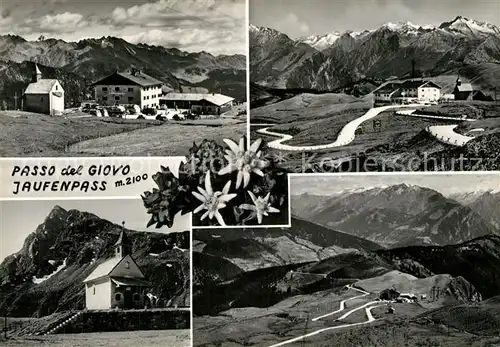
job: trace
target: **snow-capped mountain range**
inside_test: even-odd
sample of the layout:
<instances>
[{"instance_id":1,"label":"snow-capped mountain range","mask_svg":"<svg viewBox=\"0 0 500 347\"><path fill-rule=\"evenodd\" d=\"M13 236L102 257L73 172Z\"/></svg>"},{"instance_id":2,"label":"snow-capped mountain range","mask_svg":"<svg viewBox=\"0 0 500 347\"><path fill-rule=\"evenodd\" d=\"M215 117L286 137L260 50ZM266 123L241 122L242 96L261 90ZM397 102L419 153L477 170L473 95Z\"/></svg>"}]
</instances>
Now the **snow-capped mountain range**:
<instances>
[{"instance_id":1,"label":"snow-capped mountain range","mask_svg":"<svg viewBox=\"0 0 500 347\"><path fill-rule=\"evenodd\" d=\"M250 25L250 65L251 81L264 86L284 89L291 88L313 89L324 91L333 91L352 87L359 80L368 80L382 83L389 78L410 78L412 73L412 60L415 60L417 72L422 76L460 75L473 81L476 85L490 89L500 86L500 29L492 24L459 16L451 21L434 26L413 24L409 22L387 23L378 28L356 32L348 31L343 33L335 31L326 34L294 39L274 29Z\"/></svg>"},{"instance_id":2,"label":"snow-capped mountain range","mask_svg":"<svg viewBox=\"0 0 500 347\"><path fill-rule=\"evenodd\" d=\"M443 23L437 26L429 25L416 25L409 21L403 22L389 22L374 30L366 30L362 32L348 31L343 33L336 31L331 32L321 35L313 35L297 39L297 41L305 43L316 49L321 51L329 48L340 38L344 35L348 35L356 39L361 36L365 36L378 30L388 29L388 30L406 35L412 35L416 36L429 31L441 31L453 34L466 36L475 35L500 35L500 29L494 25L486 22L481 22L459 16L452 21Z\"/></svg>"}]
</instances>

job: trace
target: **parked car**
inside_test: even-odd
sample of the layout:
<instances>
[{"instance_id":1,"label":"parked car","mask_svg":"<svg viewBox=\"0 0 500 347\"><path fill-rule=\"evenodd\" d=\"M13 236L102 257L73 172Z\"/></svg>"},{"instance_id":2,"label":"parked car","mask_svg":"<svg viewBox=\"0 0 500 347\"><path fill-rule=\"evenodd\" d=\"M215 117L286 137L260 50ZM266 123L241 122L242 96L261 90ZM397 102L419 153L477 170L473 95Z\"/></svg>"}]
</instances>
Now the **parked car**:
<instances>
[{"instance_id":1,"label":"parked car","mask_svg":"<svg viewBox=\"0 0 500 347\"><path fill-rule=\"evenodd\" d=\"M137 114L141 113L141 110L139 105L129 105L127 108L127 112L130 114Z\"/></svg>"},{"instance_id":2,"label":"parked car","mask_svg":"<svg viewBox=\"0 0 500 347\"><path fill-rule=\"evenodd\" d=\"M143 113L147 115L153 115L153 116L157 114L157 112L158 112L156 108L144 108L142 112Z\"/></svg>"},{"instance_id":3,"label":"parked car","mask_svg":"<svg viewBox=\"0 0 500 347\"><path fill-rule=\"evenodd\" d=\"M125 107L116 105L118 106L112 106L108 108L108 112L110 116L111 117L120 117L120 118L124 115L126 111Z\"/></svg>"},{"instance_id":4,"label":"parked car","mask_svg":"<svg viewBox=\"0 0 500 347\"><path fill-rule=\"evenodd\" d=\"M160 114L156 116L156 120L165 121L167 120L167 117L163 115Z\"/></svg>"}]
</instances>

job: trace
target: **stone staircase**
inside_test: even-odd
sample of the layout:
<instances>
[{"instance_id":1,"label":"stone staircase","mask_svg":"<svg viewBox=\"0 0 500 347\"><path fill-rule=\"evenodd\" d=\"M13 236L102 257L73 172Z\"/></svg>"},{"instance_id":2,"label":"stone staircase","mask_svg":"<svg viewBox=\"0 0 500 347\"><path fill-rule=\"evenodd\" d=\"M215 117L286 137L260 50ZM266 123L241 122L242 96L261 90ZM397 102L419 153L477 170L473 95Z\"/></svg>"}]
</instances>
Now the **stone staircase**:
<instances>
[{"instance_id":1,"label":"stone staircase","mask_svg":"<svg viewBox=\"0 0 500 347\"><path fill-rule=\"evenodd\" d=\"M83 312L84 311L80 311L78 312L66 319L60 323L43 334L44 335L48 335L57 333L59 330L68 325L77 319Z\"/></svg>"}]
</instances>

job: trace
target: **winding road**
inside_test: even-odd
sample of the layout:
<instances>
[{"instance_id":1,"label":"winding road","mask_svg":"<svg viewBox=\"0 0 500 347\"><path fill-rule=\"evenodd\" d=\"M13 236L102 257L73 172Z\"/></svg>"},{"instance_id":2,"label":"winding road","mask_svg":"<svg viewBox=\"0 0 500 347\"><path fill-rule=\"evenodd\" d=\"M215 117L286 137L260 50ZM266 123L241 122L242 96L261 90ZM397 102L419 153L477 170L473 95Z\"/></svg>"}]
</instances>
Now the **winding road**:
<instances>
[{"instance_id":1,"label":"winding road","mask_svg":"<svg viewBox=\"0 0 500 347\"><path fill-rule=\"evenodd\" d=\"M372 322L376 320L373 316L371 311L375 308L384 306L391 301L372 301L357 307L349 311L337 319L337 321L343 320L353 313L360 310L364 308L367 320L362 322L349 324L345 324L337 326L320 329L279 343L272 345L268 347L277 347L282 346L302 340L306 338L320 334L324 332L367 324ZM312 319L313 322L331 315L341 312L345 310L345 301L351 300L369 295L370 293L351 286L352 285L347 285L346 288L355 290L364 294L341 301L339 310L333 312L326 315L322 316Z\"/></svg>"},{"instance_id":2,"label":"winding road","mask_svg":"<svg viewBox=\"0 0 500 347\"><path fill-rule=\"evenodd\" d=\"M341 130L335 142L323 145L301 146L282 144L286 141L291 140L293 136L268 130L273 124L255 124L255 126L259 125L268 127L257 130L257 133L270 136L279 137L280 139L268 142L267 145L271 148L286 151L314 151L335 148L345 146L351 143L355 138L355 130L364 122L375 117L381 113L390 109L401 108L409 108L422 107L425 105L417 104L412 104L408 105L394 105L378 107L370 109L362 116L346 124ZM439 141L451 145L458 146L462 146L475 137L466 136L456 133L454 130L457 125L439 125L426 128L429 133ZM397 114L407 116L423 118L462 122L463 121L475 121L472 119L464 119L456 117L452 117L425 115L417 114L415 109L398 111Z\"/></svg>"},{"instance_id":3,"label":"winding road","mask_svg":"<svg viewBox=\"0 0 500 347\"><path fill-rule=\"evenodd\" d=\"M434 137L439 141L448 144L456 146L463 146L475 137L467 136L463 135L456 132L454 130L458 125L447 125L431 126L426 128L429 134L430 134Z\"/></svg>"},{"instance_id":4,"label":"winding road","mask_svg":"<svg viewBox=\"0 0 500 347\"><path fill-rule=\"evenodd\" d=\"M319 317L313 318L312 321L316 321L323 318L328 317L337 313L341 312L345 310L345 305L346 301L348 301L363 297L367 295L369 295L369 293L358 289L351 286L347 286L348 289L352 289L357 291L362 292L362 294L354 297L349 298L340 302L340 306L338 310L335 311L324 315Z\"/></svg>"},{"instance_id":5,"label":"winding road","mask_svg":"<svg viewBox=\"0 0 500 347\"><path fill-rule=\"evenodd\" d=\"M270 131L266 128L257 130L258 133L277 137L281 137L281 139L276 140L266 143L269 147L280 150L293 151L311 151L327 149L339 147L347 145L353 141L355 137L355 130L364 122L377 116L382 112L392 109L399 108L414 107L422 107L422 104L411 104L409 105L392 105L373 108L369 110L362 116L346 124L341 130L335 142L323 145L305 146L295 146L282 144L282 142L292 139L293 136Z\"/></svg>"}]
</instances>

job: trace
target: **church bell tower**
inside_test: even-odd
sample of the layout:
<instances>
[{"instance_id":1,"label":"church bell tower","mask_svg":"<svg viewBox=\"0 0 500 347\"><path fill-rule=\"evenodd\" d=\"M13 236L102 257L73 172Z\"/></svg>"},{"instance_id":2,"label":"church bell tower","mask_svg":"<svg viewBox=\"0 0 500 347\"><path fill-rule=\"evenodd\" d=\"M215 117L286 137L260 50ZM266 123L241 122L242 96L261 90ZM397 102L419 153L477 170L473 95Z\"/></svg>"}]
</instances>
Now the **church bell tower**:
<instances>
[{"instance_id":1,"label":"church bell tower","mask_svg":"<svg viewBox=\"0 0 500 347\"><path fill-rule=\"evenodd\" d=\"M119 238L115 244L115 256L121 259L122 258L128 255L131 255L132 251L132 244L130 240L125 232L124 226L125 222L122 222L122 227Z\"/></svg>"},{"instance_id":2,"label":"church bell tower","mask_svg":"<svg viewBox=\"0 0 500 347\"><path fill-rule=\"evenodd\" d=\"M33 76L33 81L31 82L37 82L42 79L42 74L37 64L35 62L35 74Z\"/></svg>"}]
</instances>

